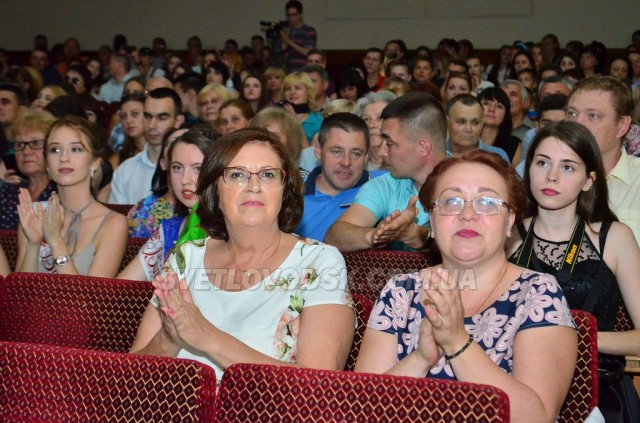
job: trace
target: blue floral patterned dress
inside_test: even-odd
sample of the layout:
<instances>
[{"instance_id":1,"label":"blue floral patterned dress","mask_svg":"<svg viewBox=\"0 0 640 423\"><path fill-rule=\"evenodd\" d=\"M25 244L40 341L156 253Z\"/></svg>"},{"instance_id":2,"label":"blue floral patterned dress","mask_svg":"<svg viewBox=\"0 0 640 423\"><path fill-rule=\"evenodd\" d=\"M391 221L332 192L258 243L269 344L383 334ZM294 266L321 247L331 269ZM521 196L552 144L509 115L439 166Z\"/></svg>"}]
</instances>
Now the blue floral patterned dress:
<instances>
[{"instance_id":1,"label":"blue floral patterned dress","mask_svg":"<svg viewBox=\"0 0 640 423\"><path fill-rule=\"evenodd\" d=\"M466 330L485 351L489 358L507 373L511 373L513 361L513 342L518 332L531 328L546 326L566 326L575 328L566 299L553 276L525 270L496 301L483 311L473 316L463 318ZM395 275L384 287L373 309L368 322L368 328L393 334L397 337L398 353L398 362L418 348L420 324L426 313L421 303L422 295L422 279L419 273L407 274ZM442 356L440 360L426 376L437 378L456 380L450 364Z\"/></svg>"}]
</instances>

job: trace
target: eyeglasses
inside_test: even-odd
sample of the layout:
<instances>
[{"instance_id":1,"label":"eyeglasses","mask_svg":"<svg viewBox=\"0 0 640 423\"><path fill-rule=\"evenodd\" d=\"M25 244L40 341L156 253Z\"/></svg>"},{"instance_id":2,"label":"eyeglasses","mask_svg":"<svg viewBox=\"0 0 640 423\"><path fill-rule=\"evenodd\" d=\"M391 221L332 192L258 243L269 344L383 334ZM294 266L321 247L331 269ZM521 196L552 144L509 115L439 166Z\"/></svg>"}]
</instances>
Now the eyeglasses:
<instances>
[{"instance_id":1,"label":"eyeglasses","mask_svg":"<svg viewBox=\"0 0 640 423\"><path fill-rule=\"evenodd\" d=\"M464 208L465 203L471 203L475 212L479 215L496 215L501 213L502 206L509 208L511 207L504 201L500 199L489 197L479 197L472 200L465 200L459 197L446 197L438 200L432 204L432 208L435 207L438 214L448 216L461 214Z\"/></svg>"},{"instance_id":2,"label":"eyeglasses","mask_svg":"<svg viewBox=\"0 0 640 423\"><path fill-rule=\"evenodd\" d=\"M73 78L67 77L66 80L67 81L74 85L79 85L80 83L80 78L76 77L71 77Z\"/></svg>"},{"instance_id":3,"label":"eyeglasses","mask_svg":"<svg viewBox=\"0 0 640 423\"><path fill-rule=\"evenodd\" d=\"M258 172L251 172L245 168L237 167L228 167L223 169L223 180L226 185L232 187L243 189L247 187L252 175L256 175L261 185L261 186L275 188L283 186L286 175L286 171L278 168L269 168L261 170Z\"/></svg>"},{"instance_id":4,"label":"eyeglasses","mask_svg":"<svg viewBox=\"0 0 640 423\"><path fill-rule=\"evenodd\" d=\"M23 141L14 141L13 143L13 147L15 151L24 151L27 146L28 145L31 150L39 150L43 148L45 144L45 140L41 139L37 139L39 140Z\"/></svg>"}]
</instances>

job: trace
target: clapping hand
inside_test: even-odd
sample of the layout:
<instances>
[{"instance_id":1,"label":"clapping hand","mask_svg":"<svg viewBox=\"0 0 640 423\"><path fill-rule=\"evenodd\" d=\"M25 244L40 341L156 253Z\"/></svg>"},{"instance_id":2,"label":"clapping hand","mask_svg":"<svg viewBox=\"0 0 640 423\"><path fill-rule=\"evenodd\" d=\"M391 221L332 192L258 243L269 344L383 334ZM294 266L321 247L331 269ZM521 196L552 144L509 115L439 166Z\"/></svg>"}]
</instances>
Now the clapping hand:
<instances>
[{"instance_id":1,"label":"clapping hand","mask_svg":"<svg viewBox=\"0 0 640 423\"><path fill-rule=\"evenodd\" d=\"M62 230L64 223L64 218L65 214L64 209L61 204L58 196L54 191L48 201L48 209L44 212L43 229L44 238L47 242L52 245L56 243L62 243Z\"/></svg>"},{"instance_id":2,"label":"clapping hand","mask_svg":"<svg viewBox=\"0 0 640 423\"><path fill-rule=\"evenodd\" d=\"M418 196L412 196L408 203L407 207L401 212L397 209L379 223L372 237L372 244L375 246L388 243L396 240L403 241L407 240L410 236L415 224L414 221L418 214L418 210L416 204L418 200Z\"/></svg>"},{"instance_id":3,"label":"clapping hand","mask_svg":"<svg viewBox=\"0 0 640 423\"><path fill-rule=\"evenodd\" d=\"M35 207L28 190L24 188L19 188L19 203L17 208L19 219L19 224L29 243L34 244L40 244L43 238L43 232L44 212L42 204L36 202Z\"/></svg>"},{"instance_id":4,"label":"clapping hand","mask_svg":"<svg viewBox=\"0 0 640 423\"><path fill-rule=\"evenodd\" d=\"M423 277L424 283L423 287L422 304L425 309L426 317L432 328L433 337L440 348L449 354L458 349L465 343L469 336L464 325L464 307L462 303L458 282L455 277L451 277L449 270L441 268L423 270Z\"/></svg>"},{"instance_id":5,"label":"clapping hand","mask_svg":"<svg viewBox=\"0 0 640 423\"><path fill-rule=\"evenodd\" d=\"M178 275L174 271L170 270L157 276L152 283L155 288L154 293L159 300L162 313L162 321L163 327L170 339L176 344L189 346L202 351L207 343L207 330L211 329L211 324L206 320L194 302L185 279L178 280Z\"/></svg>"}]
</instances>

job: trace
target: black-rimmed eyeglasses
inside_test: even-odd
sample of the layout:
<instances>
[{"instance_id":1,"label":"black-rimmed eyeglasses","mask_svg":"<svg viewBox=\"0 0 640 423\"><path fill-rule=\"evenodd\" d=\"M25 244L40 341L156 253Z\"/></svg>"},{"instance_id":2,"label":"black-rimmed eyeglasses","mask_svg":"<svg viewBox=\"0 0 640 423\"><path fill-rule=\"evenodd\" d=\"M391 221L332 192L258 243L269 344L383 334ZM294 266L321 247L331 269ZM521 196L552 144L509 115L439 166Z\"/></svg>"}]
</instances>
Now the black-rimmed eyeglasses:
<instances>
[{"instance_id":1,"label":"black-rimmed eyeglasses","mask_svg":"<svg viewBox=\"0 0 640 423\"><path fill-rule=\"evenodd\" d=\"M27 146L28 145L31 150L39 150L43 148L45 144L45 140L41 139L36 139L38 140L24 141L13 141L13 149L16 151L24 151Z\"/></svg>"}]
</instances>

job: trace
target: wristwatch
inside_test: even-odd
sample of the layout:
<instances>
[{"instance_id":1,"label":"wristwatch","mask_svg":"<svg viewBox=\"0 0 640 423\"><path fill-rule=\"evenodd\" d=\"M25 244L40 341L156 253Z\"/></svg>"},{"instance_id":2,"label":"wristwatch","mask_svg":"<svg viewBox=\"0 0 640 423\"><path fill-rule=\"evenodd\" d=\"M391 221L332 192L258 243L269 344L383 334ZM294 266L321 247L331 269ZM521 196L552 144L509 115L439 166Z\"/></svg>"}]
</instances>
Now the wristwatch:
<instances>
[{"instance_id":1,"label":"wristwatch","mask_svg":"<svg viewBox=\"0 0 640 423\"><path fill-rule=\"evenodd\" d=\"M55 259L55 264L58 266L64 266L69 263L70 259L68 255L64 255L60 254Z\"/></svg>"}]
</instances>

